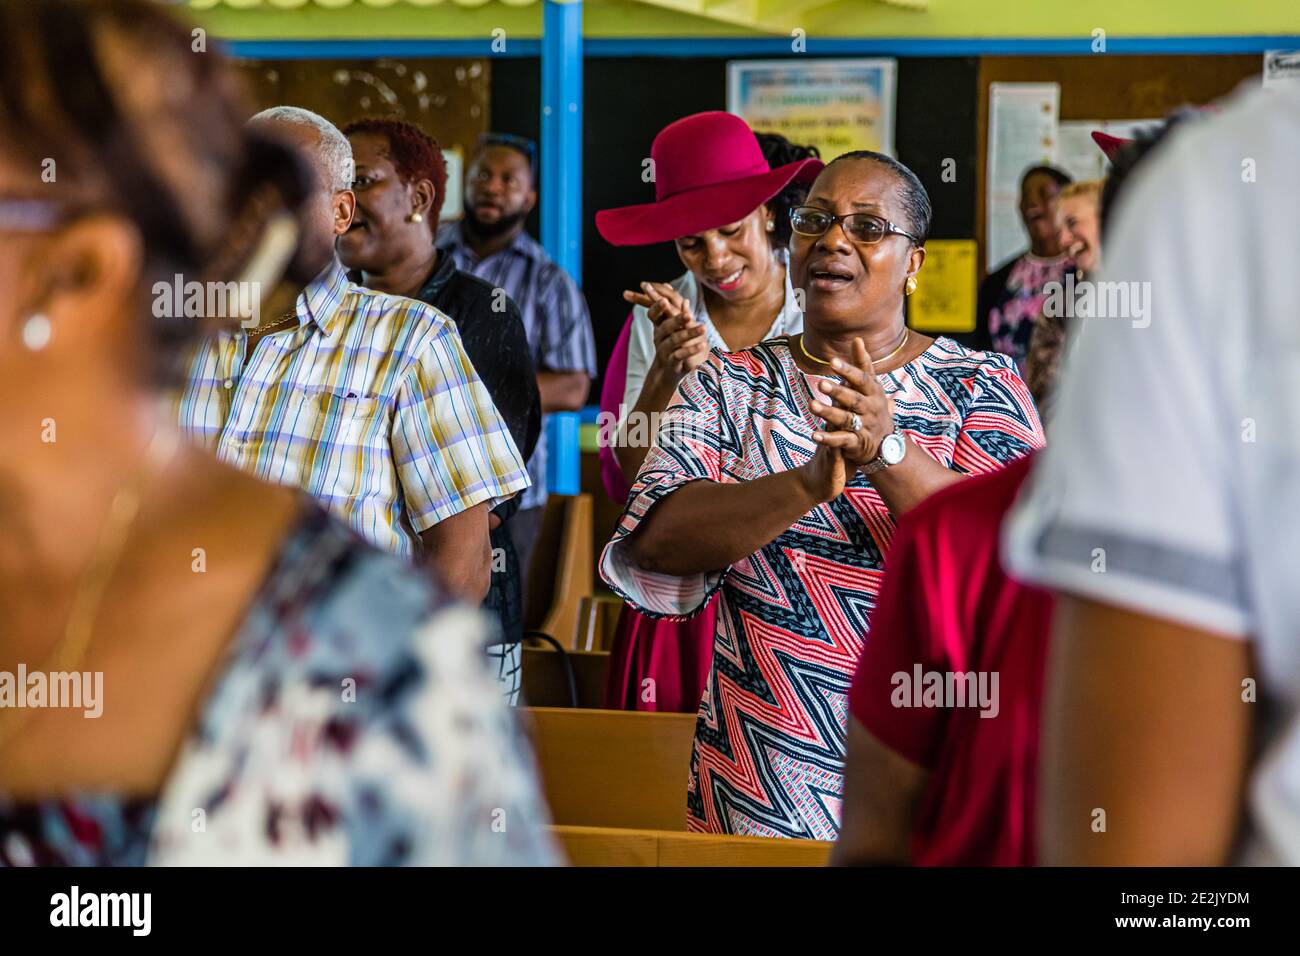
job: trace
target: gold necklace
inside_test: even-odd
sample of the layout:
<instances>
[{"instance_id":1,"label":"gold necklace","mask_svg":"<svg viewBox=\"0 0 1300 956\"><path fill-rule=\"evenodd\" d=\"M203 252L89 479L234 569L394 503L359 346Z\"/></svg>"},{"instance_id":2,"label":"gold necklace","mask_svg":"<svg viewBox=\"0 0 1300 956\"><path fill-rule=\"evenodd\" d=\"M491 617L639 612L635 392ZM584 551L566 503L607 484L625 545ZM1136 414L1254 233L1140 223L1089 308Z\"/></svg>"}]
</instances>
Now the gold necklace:
<instances>
[{"instance_id":1,"label":"gold necklace","mask_svg":"<svg viewBox=\"0 0 1300 956\"><path fill-rule=\"evenodd\" d=\"M248 338L250 342L262 336L266 335L292 327L297 321L296 313L287 313L268 325L260 325L248 330Z\"/></svg>"},{"instance_id":2,"label":"gold necklace","mask_svg":"<svg viewBox=\"0 0 1300 956\"><path fill-rule=\"evenodd\" d=\"M175 429L158 427L141 460L113 497L94 552L76 587L63 636L49 655L44 667L44 672L75 672L84 659L92 637L95 616L115 572L140 509L142 491L152 473L162 471L171 460L179 446L179 436ZM31 714L31 708L15 708L12 713L0 708L0 751ZM25 693L25 688L17 688L18 693Z\"/></svg>"},{"instance_id":3,"label":"gold necklace","mask_svg":"<svg viewBox=\"0 0 1300 956\"><path fill-rule=\"evenodd\" d=\"M878 359L871 359L875 366L889 361L901 352L908 342L910 337L910 329L905 326L903 339L897 347L886 356ZM799 339L799 345L804 355L811 360L820 364L830 366L831 362L820 358L810 353L804 343L804 335L800 332Z\"/></svg>"}]
</instances>

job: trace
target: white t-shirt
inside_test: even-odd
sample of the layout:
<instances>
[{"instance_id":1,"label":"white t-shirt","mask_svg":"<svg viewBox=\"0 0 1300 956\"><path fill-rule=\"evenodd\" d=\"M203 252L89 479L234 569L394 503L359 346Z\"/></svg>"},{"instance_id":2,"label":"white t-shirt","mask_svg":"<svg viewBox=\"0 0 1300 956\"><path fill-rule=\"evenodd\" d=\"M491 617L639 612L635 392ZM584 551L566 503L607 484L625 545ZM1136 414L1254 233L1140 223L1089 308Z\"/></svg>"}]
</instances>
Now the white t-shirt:
<instances>
[{"instance_id":1,"label":"white t-shirt","mask_svg":"<svg viewBox=\"0 0 1300 956\"><path fill-rule=\"evenodd\" d=\"M1050 587L1255 643L1260 697L1276 707L1281 721L1263 729L1268 748L1252 773L1248 861L1300 864L1300 176L1300 94L1256 90L1237 99L1221 114L1177 131L1136 170L1112 221L1097 290L1126 289L1131 298L1127 318L1090 317L1075 322L1051 438L1003 532L1006 559L1013 574Z\"/></svg>"},{"instance_id":2,"label":"white t-shirt","mask_svg":"<svg viewBox=\"0 0 1300 956\"><path fill-rule=\"evenodd\" d=\"M645 307L635 305L629 339L626 383L620 420L634 408L655 355L653 338L654 326ZM709 318L703 292L693 273L689 270L670 284L691 305L695 318L704 326L709 348L731 351ZM802 332L803 315L792 288L788 265L788 253L783 252L778 254L785 271L785 295L782 307L769 329L759 340L763 340Z\"/></svg>"}]
</instances>

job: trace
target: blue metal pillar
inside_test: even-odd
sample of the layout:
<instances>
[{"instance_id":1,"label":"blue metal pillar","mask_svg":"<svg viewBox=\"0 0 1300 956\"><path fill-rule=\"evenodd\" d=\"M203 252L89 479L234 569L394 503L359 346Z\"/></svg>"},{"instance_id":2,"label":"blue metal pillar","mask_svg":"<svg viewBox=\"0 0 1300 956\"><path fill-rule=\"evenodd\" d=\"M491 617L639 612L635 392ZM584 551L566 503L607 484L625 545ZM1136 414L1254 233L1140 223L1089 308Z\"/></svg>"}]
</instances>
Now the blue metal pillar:
<instances>
[{"instance_id":1,"label":"blue metal pillar","mask_svg":"<svg viewBox=\"0 0 1300 956\"><path fill-rule=\"evenodd\" d=\"M582 1L564 2L545 0L541 63L542 97L541 140L541 227L543 244L550 257L581 283L583 100L583 49L582 26L583 6Z\"/></svg>"},{"instance_id":2,"label":"blue metal pillar","mask_svg":"<svg viewBox=\"0 0 1300 956\"><path fill-rule=\"evenodd\" d=\"M582 1L544 0L541 62L542 102L540 161L541 241L549 256L578 282L582 281L583 70ZM548 416L546 438L548 449L548 487L552 494L577 495L580 489L579 413L558 413Z\"/></svg>"}]
</instances>

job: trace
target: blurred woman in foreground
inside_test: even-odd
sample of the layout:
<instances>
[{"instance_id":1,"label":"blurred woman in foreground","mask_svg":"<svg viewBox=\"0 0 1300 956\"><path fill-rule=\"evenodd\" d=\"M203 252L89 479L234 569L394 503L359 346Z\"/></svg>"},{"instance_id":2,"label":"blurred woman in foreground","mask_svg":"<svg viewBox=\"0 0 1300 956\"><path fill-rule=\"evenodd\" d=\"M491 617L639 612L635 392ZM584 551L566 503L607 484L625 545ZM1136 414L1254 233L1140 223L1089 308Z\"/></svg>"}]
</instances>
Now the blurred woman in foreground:
<instances>
[{"instance_id":1,"label":"blurred woman in foreground","mask_svg":"<svg viewBox=\"0 0 1300 956\"><path fill-rule=\"evenodd\" d=\"M202 319L170 308L173 276L200 284L246 281L263 310L295 244L296 226L286 211L306 189L291 154L244 131L245 108L218 56L192 54L190 31L145 0L0 0L0 284L0 447L0 676L25 673L25 707L0 694L0 864L526 863L551 861L535 784L503 703L482 663L483 626L470 612L449 607L422 575L366 546L296 492L262 483L179 441L161 408L159 372L177 371ZM33 700L33 676L82 691L79 700ZM494 824L498 811L511 817L508 834Z\"/></svg>"}]
</instances>

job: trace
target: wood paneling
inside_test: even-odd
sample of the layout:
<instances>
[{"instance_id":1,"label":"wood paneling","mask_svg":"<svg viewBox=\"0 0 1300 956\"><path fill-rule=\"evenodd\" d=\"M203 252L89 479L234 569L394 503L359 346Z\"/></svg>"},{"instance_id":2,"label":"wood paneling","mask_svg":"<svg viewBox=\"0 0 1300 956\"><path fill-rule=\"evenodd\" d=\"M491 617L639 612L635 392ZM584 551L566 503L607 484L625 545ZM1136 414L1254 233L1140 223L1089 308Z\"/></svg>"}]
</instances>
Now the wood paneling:
<instances>
[{"instance_id":1,"label":"wood paneling","mask_svg":"<svg viewBox=\"0 0 1300 956\"><path fill-rule=\"evenodd\" d=\"M537 647L525 646L522 650L522 672L521 691L524 702L534 707L570 707L568 680L561 655L548 645ZM610 660L609 651L570 651L567 656L574 672L579 707L593 709L602 708Z\"/></svg>"},{"instance_id":2,"label":"wood paneling","mask_svg":"<svg viewBox=\"0 0 1300 956\"><path fill-rule=\"evenodd\" d=\"M534 746L553 820L556 824L682 831L686 829L686 788L696 715L602 710L579 710L541 707L524 709L529 714Z\"/></svg>"},{"instance_id":3,"label":"wood paneling","mask_svg":"<svg viewBox=\"0 0 1300 956\"><path fill-rule=\"evenodd\" d=\"M673 832L639 829L609 828L560 825L550 828L573 865L584 867L617 866L652 867L819 867L827 864L832 846L829 842Z\"/></svg>"}]
</instances>

